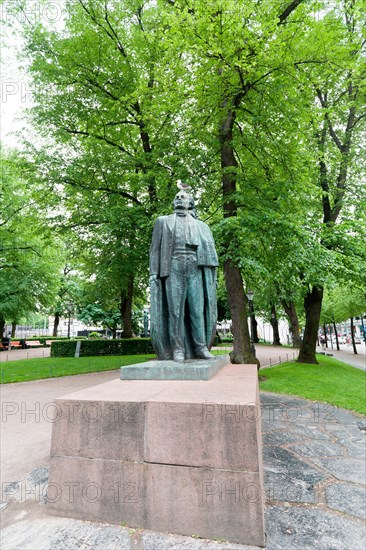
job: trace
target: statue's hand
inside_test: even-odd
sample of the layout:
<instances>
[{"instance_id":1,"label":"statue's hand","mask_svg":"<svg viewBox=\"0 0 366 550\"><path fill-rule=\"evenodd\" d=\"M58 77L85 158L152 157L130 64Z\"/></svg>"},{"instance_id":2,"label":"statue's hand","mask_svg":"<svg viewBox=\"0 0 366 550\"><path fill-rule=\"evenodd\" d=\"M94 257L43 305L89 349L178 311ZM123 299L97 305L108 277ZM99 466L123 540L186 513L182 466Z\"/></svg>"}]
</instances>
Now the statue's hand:
<instances>
[{"instance_id":1,"label":"statue's hand","mask_svg":"<svg viewBox=\"0 0 366 550\"><path fill-rule=\"evenodd\" d=\"M151 286L153 283L157 283L157 276L155 273L154 275L150 275L149 280Z\"/></svg>"}]
</instances>

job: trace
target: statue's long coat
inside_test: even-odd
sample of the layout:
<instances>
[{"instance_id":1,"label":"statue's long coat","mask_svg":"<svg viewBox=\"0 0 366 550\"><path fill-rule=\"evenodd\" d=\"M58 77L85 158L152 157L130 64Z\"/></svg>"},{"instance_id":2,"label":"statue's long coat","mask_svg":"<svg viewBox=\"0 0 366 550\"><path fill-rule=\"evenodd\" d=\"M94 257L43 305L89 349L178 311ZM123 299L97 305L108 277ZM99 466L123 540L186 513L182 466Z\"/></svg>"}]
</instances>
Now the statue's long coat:
<instances>
[{"instance_id":1,"label":"statue's long coat","mask_svg":"<svg viewBox=\"0 0 366 550\"><path fill-rule=\"evenodd\" d=\"M153 345L159 359L171 359L173 354L169 339L168 322L168 310L165 287L165 280L170 274L171 262L174 246L176 214L159 217L155 222L150 253L150 276L156 276L151 280L150 295L150 333ZM209 227L201 221L191 218L190 222L194 227L194 239L197 246L197 259L198 265L202 272L204 295L204 314L206 343L209 350L212 345L216 330L217 314L216 287L216 269L218 262L214 241ZM185 358L194 358L190 333L189 323L185 324Z\"/></svg>"}]
</instances>

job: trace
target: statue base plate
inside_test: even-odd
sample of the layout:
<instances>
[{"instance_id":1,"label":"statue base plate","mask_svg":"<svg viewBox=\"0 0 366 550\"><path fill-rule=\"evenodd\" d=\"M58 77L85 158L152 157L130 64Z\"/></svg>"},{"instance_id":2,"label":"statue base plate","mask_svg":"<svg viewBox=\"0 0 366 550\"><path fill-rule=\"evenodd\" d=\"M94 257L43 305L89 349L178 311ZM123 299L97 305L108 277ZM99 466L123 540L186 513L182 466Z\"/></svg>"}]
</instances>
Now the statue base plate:
<instances>
[{"instance_id":1,"label":"statue base plate","mask_svg":"<svg viewBox=\"0 0 366 550\"><path fill-rule=\"evenodd\" d=\"M226 365L230 363L229 355L222 355L209 359L203 360L197 359L191 360L187 360L181 363L170 360L155 360L143 363L122 367L120 370L120 378L123 380L203 380L208 381L214 376Z\"/></svg>"}]
</instances>

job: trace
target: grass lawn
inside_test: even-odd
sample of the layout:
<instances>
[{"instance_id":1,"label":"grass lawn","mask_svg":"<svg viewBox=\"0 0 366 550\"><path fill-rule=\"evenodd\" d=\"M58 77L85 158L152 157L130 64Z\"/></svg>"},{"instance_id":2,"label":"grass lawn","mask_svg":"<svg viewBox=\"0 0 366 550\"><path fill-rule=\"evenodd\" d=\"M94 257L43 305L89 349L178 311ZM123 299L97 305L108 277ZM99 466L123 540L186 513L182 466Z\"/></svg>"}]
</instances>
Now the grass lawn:
<instances>
[{"instance_id":1,"label":"grass lawn","mask_svg":"<svg viewBox=\"0 0 366 550\"><path fill-rule=\"evenodd\" d=\"M366 414L366 373L358 369L345 364L333 358L317 355L318 365L311 365L292 362L287 362L277 366L264 369L260 371L260 376L268 379L260 382L260 390L303 397L311 400L329 403L342 408Z\"/></svg>"},{"instance_id":2,"label":"grass lawn","mask_svg":"<svg viewBox=\"0 0 366 550\"><path fill-rule=\"evenodd\" d=\"M1 378L1 383L17 382L64 376L78 374L111 370L117 369L123 366L144 362L155 357L154 355L131 355L129 356L100 356L73 358L74 357L56 358L36 358L5 362L0 362Z\"/></svg>"}]
</instances>

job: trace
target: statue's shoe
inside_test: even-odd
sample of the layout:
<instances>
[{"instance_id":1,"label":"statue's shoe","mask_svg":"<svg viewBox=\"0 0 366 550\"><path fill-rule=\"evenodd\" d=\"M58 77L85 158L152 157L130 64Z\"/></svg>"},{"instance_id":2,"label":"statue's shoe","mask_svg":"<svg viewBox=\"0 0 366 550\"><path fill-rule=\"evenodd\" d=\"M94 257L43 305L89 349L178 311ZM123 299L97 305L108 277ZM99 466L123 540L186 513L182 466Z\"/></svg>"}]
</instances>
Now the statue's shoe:
<instances>
[{"instance_id":1,"label":"statue's shoe","mask_svg":"<svg viewBox=\"0 0 366 550\"><path fill-rule=\"evenodd\" d=\"M175 362L184 362L185 358L184 353L180 351L175 351L177 352L174 352L173 358Z\"/></svg>"},{"instance_id":2,"label":"statue's shoe","mask_svg":"<svg viewBox=\"0 0 366 550\"><path fill-rule=\"evenodd\" d=\"M196 353L196 357L200 359L211 359L215 357L209 352L207 348L201 350Z\"/></svg>"}]
</instances>

